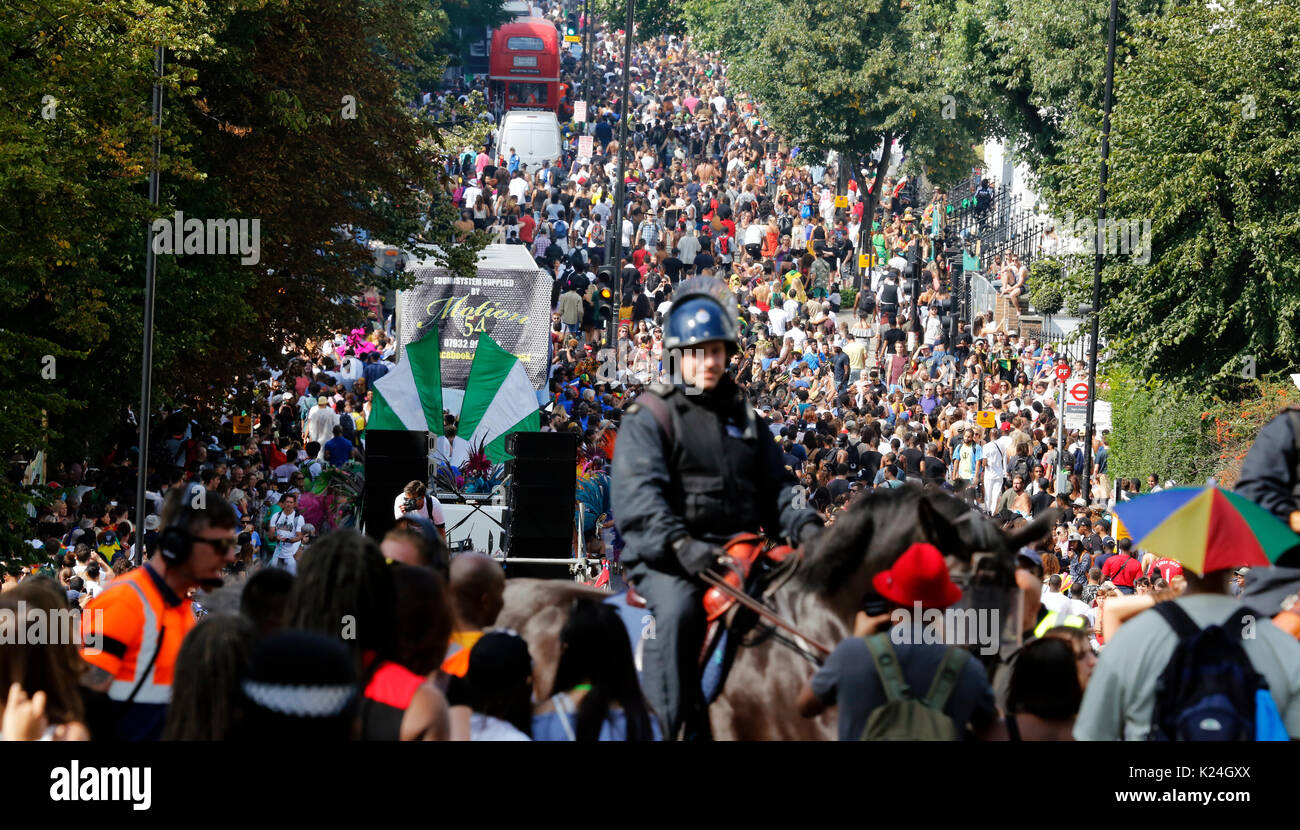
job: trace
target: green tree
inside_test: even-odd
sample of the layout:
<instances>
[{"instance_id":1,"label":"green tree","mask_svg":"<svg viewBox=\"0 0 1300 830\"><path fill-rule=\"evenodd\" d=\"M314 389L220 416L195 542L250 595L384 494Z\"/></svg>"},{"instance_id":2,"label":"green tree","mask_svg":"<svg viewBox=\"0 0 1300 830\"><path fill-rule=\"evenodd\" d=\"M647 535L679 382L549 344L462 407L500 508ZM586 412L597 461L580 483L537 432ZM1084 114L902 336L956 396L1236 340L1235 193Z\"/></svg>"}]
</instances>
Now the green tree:
<instances>
[{"instance_id":1,"label":"green tree","mask_svg":"<svg viewBox=\"0 0 1300 830\"><path fill-rule=\"evenodd\" d=\"M158 256L154 375L155 402L218 412L247 405L256 370L314 335L360 320L352 300L370 281L371 255L343 234L350 227L430 255L463 272L472 270L482 236L465 245L451 245L452 209L437 155L444 151L443 131L412 107L420 77L438 77L446 59L436 56L449 19L441 5L411 0L371 0L342 6L315 0L168 5L73 0L21 0L0 22L0 79L8 104L0 112L0 339L9 359L0 366L0 445L9 455L51 447L68 458L95 457L115 444L121 459L135 438L110 429L138 407L143 269L149 220L182 211L191 219L257 219L261 229L258 262L243 265L238 256ZM167 46L160 208L150 209L145 189L152 140L148 105L156 44ZM0 483L0 524L12 530L28 500L11 475Z\"/></svg>"},{"instance_id":2,"label":"green tree","mask_svg":"<svg viewBox=\"0 0 1300 830\"><path fill-rule=\"evenodd\" d=\"M1108 215L1124 222L1130 239L1150 222L1149 264L1140 256L1109 256L1105 273L1102 325L1110 337L1112 357L1135 368L1145 377L1158 376L1189 387L1208 387L1227 395L1252 374L1293 371L1300 337L1300 120L1295 103L1295 65L1300 59L1300 19L1291 8L1265 2L1221 6L1192 4L1141 25L1127 37L1131 59L1116 68ZM1069 137L1057 171L1059 208L1088 217L1096 200L1096 151L1100 121L1094 109L1086 120L1091 127Z\"/></svg>"},{"instance_id":3,"label":"green tree","mask_svg":"<svg viewBox=\"0 0 1300 830\"><path fill-rule=\"evenodd\" d=\"M1108 15L1108 4L1103 0L958 0L950 26L944 29L944 48L954 62L963 67L965 81L988 92L979 101L986 109L988 134L1006 139L1019 159L1040 177L1041 190L1048 194L1056 188L1057 164L1067 137L1085 128L1102 103ZM1125 0L1119 4L1118 31L1125 34L1159 15L1168 4L1165 0ZM1121 36L1117 45L1117 64L1122 65L1131 53L1130 44Z\"/></svg>"},{"instance_id":4,"label":"green tree","mask_svg":"<svg viewBox=\"0 0 1300 830\"><path fill-rule=\"evenodd\" d=\"M629 0L635 3L634 14L635 35L641 40L646 40L664 35L682 36L687 31L681 12L681 4L675 0ZM626 17L626 2L622 0L593 0L592 7L593 15L607 22L612 30L622 30Z\"/></svg>"}]
</instances>

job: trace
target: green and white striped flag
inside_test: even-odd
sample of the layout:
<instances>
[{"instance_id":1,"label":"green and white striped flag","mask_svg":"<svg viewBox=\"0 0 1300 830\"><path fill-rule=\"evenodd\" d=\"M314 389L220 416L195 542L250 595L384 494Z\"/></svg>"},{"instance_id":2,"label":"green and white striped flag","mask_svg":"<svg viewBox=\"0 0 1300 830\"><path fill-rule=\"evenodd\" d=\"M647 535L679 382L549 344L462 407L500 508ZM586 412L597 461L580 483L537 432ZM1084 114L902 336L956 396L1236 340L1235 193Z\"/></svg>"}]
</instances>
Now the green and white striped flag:
<instances>
[{"instance_id":1,"label":"green and white striped flag","mask_svg":"<svg viewBox=\"0 0 1300 830\"><path fill-rule=\"evenodd\" d=\"M427 430L439 435L443 434L442 388L440 372L440 346L439 331L435 325L421 340L406 345L402 360L374 384L370 419L367 423L367 430Z\"/></svg>"},{"instance_id":2,"label":"green and white striped flag","mask_svg":"<svg viewBox=\"0 0 1300 830\"><path fill-rule=\"evenodd\" d=\"M519 431L538 431L540 427L537 396L521 361L484 333L479 336L467 383L457 434L467 439L471 447L484 446L488 459L494 463L500 463L511 457L505 450L505 439L508 434Z\"/></svg>"}]
</instances>

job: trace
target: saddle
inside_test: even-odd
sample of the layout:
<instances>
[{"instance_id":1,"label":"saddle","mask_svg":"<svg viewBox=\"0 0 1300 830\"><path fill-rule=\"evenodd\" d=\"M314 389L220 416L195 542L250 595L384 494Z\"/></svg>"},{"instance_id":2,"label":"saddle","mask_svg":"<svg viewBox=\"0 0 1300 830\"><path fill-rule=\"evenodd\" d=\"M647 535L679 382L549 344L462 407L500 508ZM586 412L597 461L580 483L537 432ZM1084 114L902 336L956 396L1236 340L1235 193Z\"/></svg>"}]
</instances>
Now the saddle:
<instances>
[{"instance_id":1,"label":"saddle","mask_svg":"<svg viewBox=\"0 0 1300 830\"><path fill-rule=\"evenodd\" d=\"M761 535L752 533L743 533L733 536L724 547L726 554L733 560L733 567L724 576L724 580L735 589L742 590L751 583L751 576L755 575L755 566L761 562L770 569L784 564L795 553L795 549L787 545L776 545ZM710 587L703 598L707 622L712 624L727 614L736 604L737 600L726 595L716 587ZM632 607L646 608L646 600L629 584L627 590L626 602Z\"/></svg>"},{"instance_id":2,"label":"saddle","mask_svg":"<svg viewBox=\"0 0 1300 830\"><path fill-rule=\"evenodd\" d=\"M751 610L743 608L735 598L729 596L716 587L710 587L701 600L707 617L706 631L699 657L702 689L706 703L710 703L721 693L741 639L758 618ZM727 584L761 601L794 576L801 558L791 546L777 545L756 533L743 533L732 537L723 548L734 563L722 578ZM647 603L629 583L625 598L627 606L644 609Z\"/></svg>"}]
</instances>

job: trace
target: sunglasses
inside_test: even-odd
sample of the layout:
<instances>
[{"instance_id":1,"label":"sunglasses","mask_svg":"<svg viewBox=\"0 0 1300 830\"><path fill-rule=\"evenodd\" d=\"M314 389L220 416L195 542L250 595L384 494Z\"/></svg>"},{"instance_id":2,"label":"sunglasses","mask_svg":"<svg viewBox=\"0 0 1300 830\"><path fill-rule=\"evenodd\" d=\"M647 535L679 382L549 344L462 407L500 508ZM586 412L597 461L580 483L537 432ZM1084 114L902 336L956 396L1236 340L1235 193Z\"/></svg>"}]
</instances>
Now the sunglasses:
<instances>
[{"instance_id":1,"label":"sunglasses","mask_svg":"<svg viewBox=\"0 0 1300 830\"><path fill-rule=\"evenodd\" d=\"M197 537L193 540L197 543L204 543L209 545L220 555L224 556L233 549L238 550L235 540L229 539L209 539L201 537Z\"/></svg>"}]
</instances>

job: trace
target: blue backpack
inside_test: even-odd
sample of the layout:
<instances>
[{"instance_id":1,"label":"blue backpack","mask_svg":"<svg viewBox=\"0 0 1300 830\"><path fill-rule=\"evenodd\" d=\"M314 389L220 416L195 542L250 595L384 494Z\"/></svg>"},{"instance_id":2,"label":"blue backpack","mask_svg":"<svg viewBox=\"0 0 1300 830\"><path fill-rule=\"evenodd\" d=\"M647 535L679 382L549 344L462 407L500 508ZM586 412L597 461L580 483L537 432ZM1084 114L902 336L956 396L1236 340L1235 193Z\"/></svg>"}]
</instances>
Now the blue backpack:
<instances>
[{"instance_id":1,"label":"blue backpack","mask_svg":"<svg viewBox=\"0 0 1300 830\"><path fill-rule=\"evenodd\" d=\"M1148 741L1233 741L1288 740L1287 733L1264 678L1255 670L1242 644L1242 633L1247 618L1255 614L1250 608L1242 608L1222 624L1200 628L1175 601L1157 603L1154 607L1177 634L1180 641L1158 681L1156 699Z\"/></svg>"}]
</instances>

